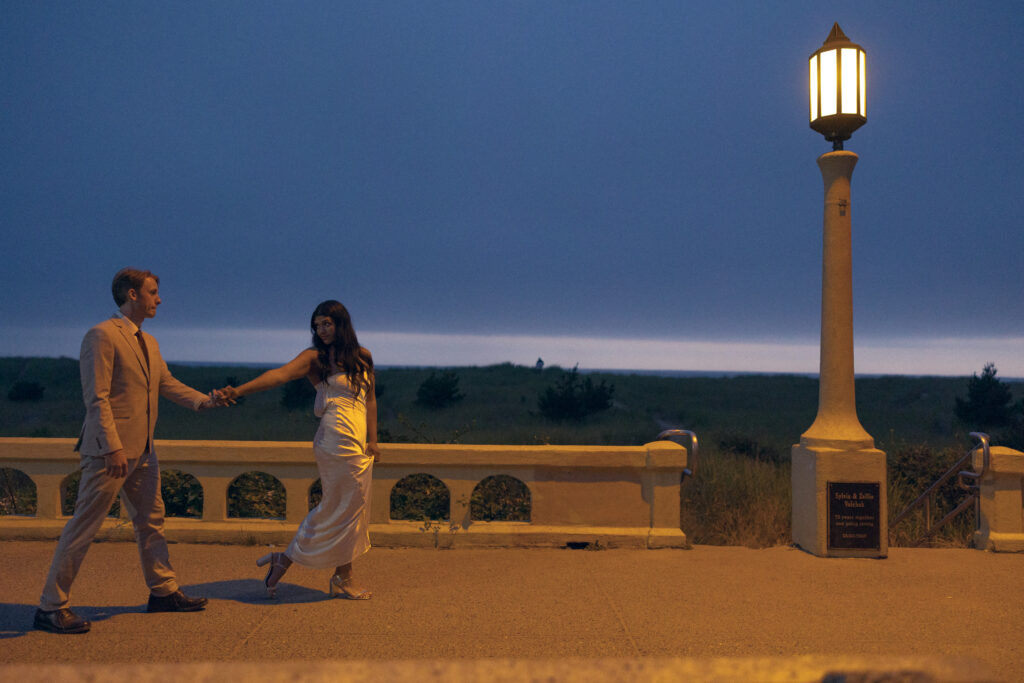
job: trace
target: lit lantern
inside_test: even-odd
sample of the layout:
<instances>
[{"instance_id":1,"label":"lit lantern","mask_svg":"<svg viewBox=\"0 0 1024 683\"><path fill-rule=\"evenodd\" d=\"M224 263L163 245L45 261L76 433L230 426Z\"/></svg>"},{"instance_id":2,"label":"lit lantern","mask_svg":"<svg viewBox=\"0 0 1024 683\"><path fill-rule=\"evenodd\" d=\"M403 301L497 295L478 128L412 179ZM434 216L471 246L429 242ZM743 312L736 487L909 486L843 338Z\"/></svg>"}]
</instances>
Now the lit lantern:
<instances>
[{"instance_id":1,"label":"lit lantern","mask_svg":"<svg viewBox=\"0 0 1024 683\"><path fill-rule=\"evenodd\" d=\"M811 55L809 62L810 98L810 127L832 142L834 151L843 149L843 141L849 139L853 132L866 122L865 96L866 90L865 65L865 52L860 46L851 42L836 22L821 48Z\"/></svg>"}]
</instances>

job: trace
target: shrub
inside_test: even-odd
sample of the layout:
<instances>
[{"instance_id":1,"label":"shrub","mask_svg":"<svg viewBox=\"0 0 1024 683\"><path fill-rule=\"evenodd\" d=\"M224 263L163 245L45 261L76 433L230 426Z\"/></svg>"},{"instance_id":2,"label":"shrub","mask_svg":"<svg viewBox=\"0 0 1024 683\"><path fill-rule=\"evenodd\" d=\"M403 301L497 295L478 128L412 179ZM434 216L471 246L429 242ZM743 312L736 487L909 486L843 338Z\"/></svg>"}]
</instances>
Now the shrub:
<instances>
[{"instance_id":1,"label":"shrub","mask_svg":"<svg viewBox=\"0 0 1024 683\"><path fill-rule=\"evenodd\" d=\"M980 377L976 374L968 381L967 400L956 397L955 413L958 419L969 427L980 427L1000 426L1008 424L1011 414L1010 404L1012 397L1009 385L996 378L997 371L993 363L986 364Z\"/></svg>"},{"instance_id":2,"label":"shrub","mask_svg":"<svg viewBox=\"0 0 1024 683\"><path fill-rule=\"evenodd\" d=\"M36 486L29 477L19 470L8 468L0 468L0 515L36 515Z\"/></svg>"},{"instance_id":3,"label":"shrub","mask_svg":"<svg viewBox=\"0 0 1024 683\"><path fill-rule=\"evenodd\" d=\"M166 517L179 517L198 518L202 517L203 499L203 491L201 486L193 475L170 469L161 472L161 494L164 502Z\"/></svg>"},{"instance_id":4,"label":"shrub","mask_svg":"<svg viewBox=\"0 0 1024 683\"><path fill-rule=\"evenodd\" d=\"M286 510L286 495L284 487L278 479L266 473L253 471L245 473L237 477L228 488L228 517L247 518L271 518L284 519Z\"/></svg>"},{"instance_id":5,"label":"shrub","mask_svg":"<svg viewBox=\"0 0 1024 683\"><path fill-rule=\"evenodd\" d=\"M18 381L13 386L8 393L8 399L15 402L38 401L42 400L45 388L37 382L31 381Z\"/></svg>"},{"instance_id":6,"label":"shrub","mask_svg":"<svg viewBox=\"0 0 1024 683\"><path fill-rule=\"evenodd\" d=\"M465 396L459 390L459 377L454 371L446 370L439 375L432 371L429 377L422 382L417 391L416 403L430 408L439 409L461 400Z\"/></svg>"},{"instance_id":7,"label":"shrub","mask_svg":"<svg viewBox=\"0 0 1024 683\"><path fill-rule=\"evenodd\" d=\"M531 506L529 489L522 481L507 475L494 475L484 479L475 488L470 499L470 516L472 520L491 521L530 521L530 512Z\"/></svg>"},{"instance_id":8,"label":"shrub","mask_svg":"<svg viewBox=\"0 0 1024 683\"><path fill-rule=\"evenodd\" d=\"M316 396L316 391L307 379L303 378L284 384L282 388L281 406L286 410L290 412L298 410L311 410Z\"/></svg>"},{"instance_id":9,"label":"shrub","mask_svg":"<svg viewBox=\"0 0 1024 683\"><path fill-rule=\"evenodd\" d=\"M590 377L581 378L578 373L578 368L574 367L572 371L565 374L552 386L547 387L538 399L538 409L543 416L554 421L574 420L579 421L590 415L611 408L611 399L614 392L614 385L609 385L603 379L596 386Z\"/></svg>"},{"instance_id":10,"label":"shrub","mask_svg":"<svg viewBox=\"0 0 1024 683\"><path fill-rule=\"evenodd\" d=\"M450 516L450 492L443 482L431 475L423 473L408 475L396 483L391 492L390 509L390 518L397 520L412 520L416 521L433 520L448 520Z\"/></svg>"}]
</instances>

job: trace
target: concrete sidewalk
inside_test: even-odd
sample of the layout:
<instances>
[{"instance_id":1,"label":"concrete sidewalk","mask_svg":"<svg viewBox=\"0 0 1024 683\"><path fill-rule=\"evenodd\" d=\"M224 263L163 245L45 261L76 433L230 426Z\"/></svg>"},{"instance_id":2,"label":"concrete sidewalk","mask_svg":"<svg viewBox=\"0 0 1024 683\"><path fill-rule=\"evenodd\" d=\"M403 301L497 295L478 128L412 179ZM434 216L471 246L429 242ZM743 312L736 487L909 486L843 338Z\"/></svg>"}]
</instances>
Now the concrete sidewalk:
<instances>
[{"instance_id":1,"label":"concrete sidewalk","mask_svg":"<svg viewBox=\"0 0 1024 683\"><path fill-rule=\"evenodd\" d=\"M211 598L207 612L188 614L145 614L146 593L133 543L97 543L92 547L73 591L74 610L94 623L88 635L60 636L31 630L32 617L55 544L51 542L10 541L0 544L2 680L91 680L149 671L154 680L237 678L295 679L295 670L310 673L308 680L369 680L387 675L398 680L508 678L552 677L556 680L676 679L719 680L767 680L818 680L838 666L924 672L920 676L893 680L1023 680L1024 668L1024 555L1001 555L970 550L892 549L888 560L820 559L791 548L756 549L698 546L691 550L474 550L374 549L356 564L358 574L376 595L368 602L329 600L325 594L329 572L293 567L281 584L278 601L267 601L255 562L264 547L172 544L171 556L187 593ZM187 667L89 668L81 665L146 664L154 662L190 663ZM202 663L236 663L211 670ZM43 665L75 664L77 668L48 668ZM275 668L258 662L286 663Z\"/></svg>"}]
</instances>

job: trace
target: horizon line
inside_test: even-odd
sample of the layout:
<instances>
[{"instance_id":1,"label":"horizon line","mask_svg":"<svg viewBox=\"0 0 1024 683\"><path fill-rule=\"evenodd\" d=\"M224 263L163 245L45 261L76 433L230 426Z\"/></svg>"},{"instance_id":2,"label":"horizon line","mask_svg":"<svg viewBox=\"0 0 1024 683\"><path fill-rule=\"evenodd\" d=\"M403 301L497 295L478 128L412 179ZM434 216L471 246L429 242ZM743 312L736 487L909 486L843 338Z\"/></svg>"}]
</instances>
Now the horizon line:
<instances>
[{"instance_id":1,"label":"horizon line","mask_svg":"<svg viewBox=\"0 0 1024 683\"><path fill-rule=\"evenodd\" d=\"M548 365L617 371L819 374L819 344L817 338L778 341L761 337L749 340L676 339L576 336L567 335L453 334L412 332L381 332L366 330L358 336L381 366L456 367L493 365L508 362L532 367L540 357ZM993 362L1003 377L1024 377L1024 337L883 337L864 335L854 345L856 375L969 376L981 371L985 363ZM291 329L253 328L161 327L156 325L163 356L177 362L282 364L309 346L309 332ZM77 357L85 328L0 326L0 356Z\"/></svg>"}]
</instances>

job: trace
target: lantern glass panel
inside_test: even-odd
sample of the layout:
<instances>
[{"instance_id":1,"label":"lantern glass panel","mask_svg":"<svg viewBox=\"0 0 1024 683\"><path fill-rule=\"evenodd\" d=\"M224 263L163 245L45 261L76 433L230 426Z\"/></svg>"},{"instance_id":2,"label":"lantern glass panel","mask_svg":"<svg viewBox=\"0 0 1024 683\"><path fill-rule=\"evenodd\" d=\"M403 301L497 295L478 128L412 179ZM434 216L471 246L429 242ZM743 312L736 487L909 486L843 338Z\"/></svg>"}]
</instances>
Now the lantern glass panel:
<instances>
[{"instance_id":1,"label":"lantern glass panel","mask_svg":"<svg viewBox=\"0 0 1024 683\"><path fill-rule=\"evenodd\" d=\"M841 105L841 113L846 114L857 114L858 89L857 84L858 51L854 48L842 48L841 53L841 82L842 86Z\"/></svg>"},{"instance_id":2,"label":"lantern glass panel","mask_svg":"<svg viewBox=\"0 0 1024 683\"><path fill-rule=\"evenodd\" d=\"M860 93L860 115L866 117L866 82L865 59L865 53L862 51L859 52L859 69L860 77L859 81Z\"/></svg>"},{"instance_id":3,"label":"lantern glass panel","mask_svg":"<svg viewBox=\"0 0 1024 683\"><path fill-rule=\"evenodd\" d=\"M809 73L810 75L810 120L813 121L818 118L818 55L813 55L810 59Z\"/></svg>"},{"instance_id":4,"label":"lantern glass panel","mask_svg":"<svg viewBox=\"0 0 1024 683\"><path fill-rule=\"evenodd\" d=\"M821 116L830 116L836 114L837 98L837 68L838 50L829 50L820 54Z\"/></svg>"}]
</instances>

